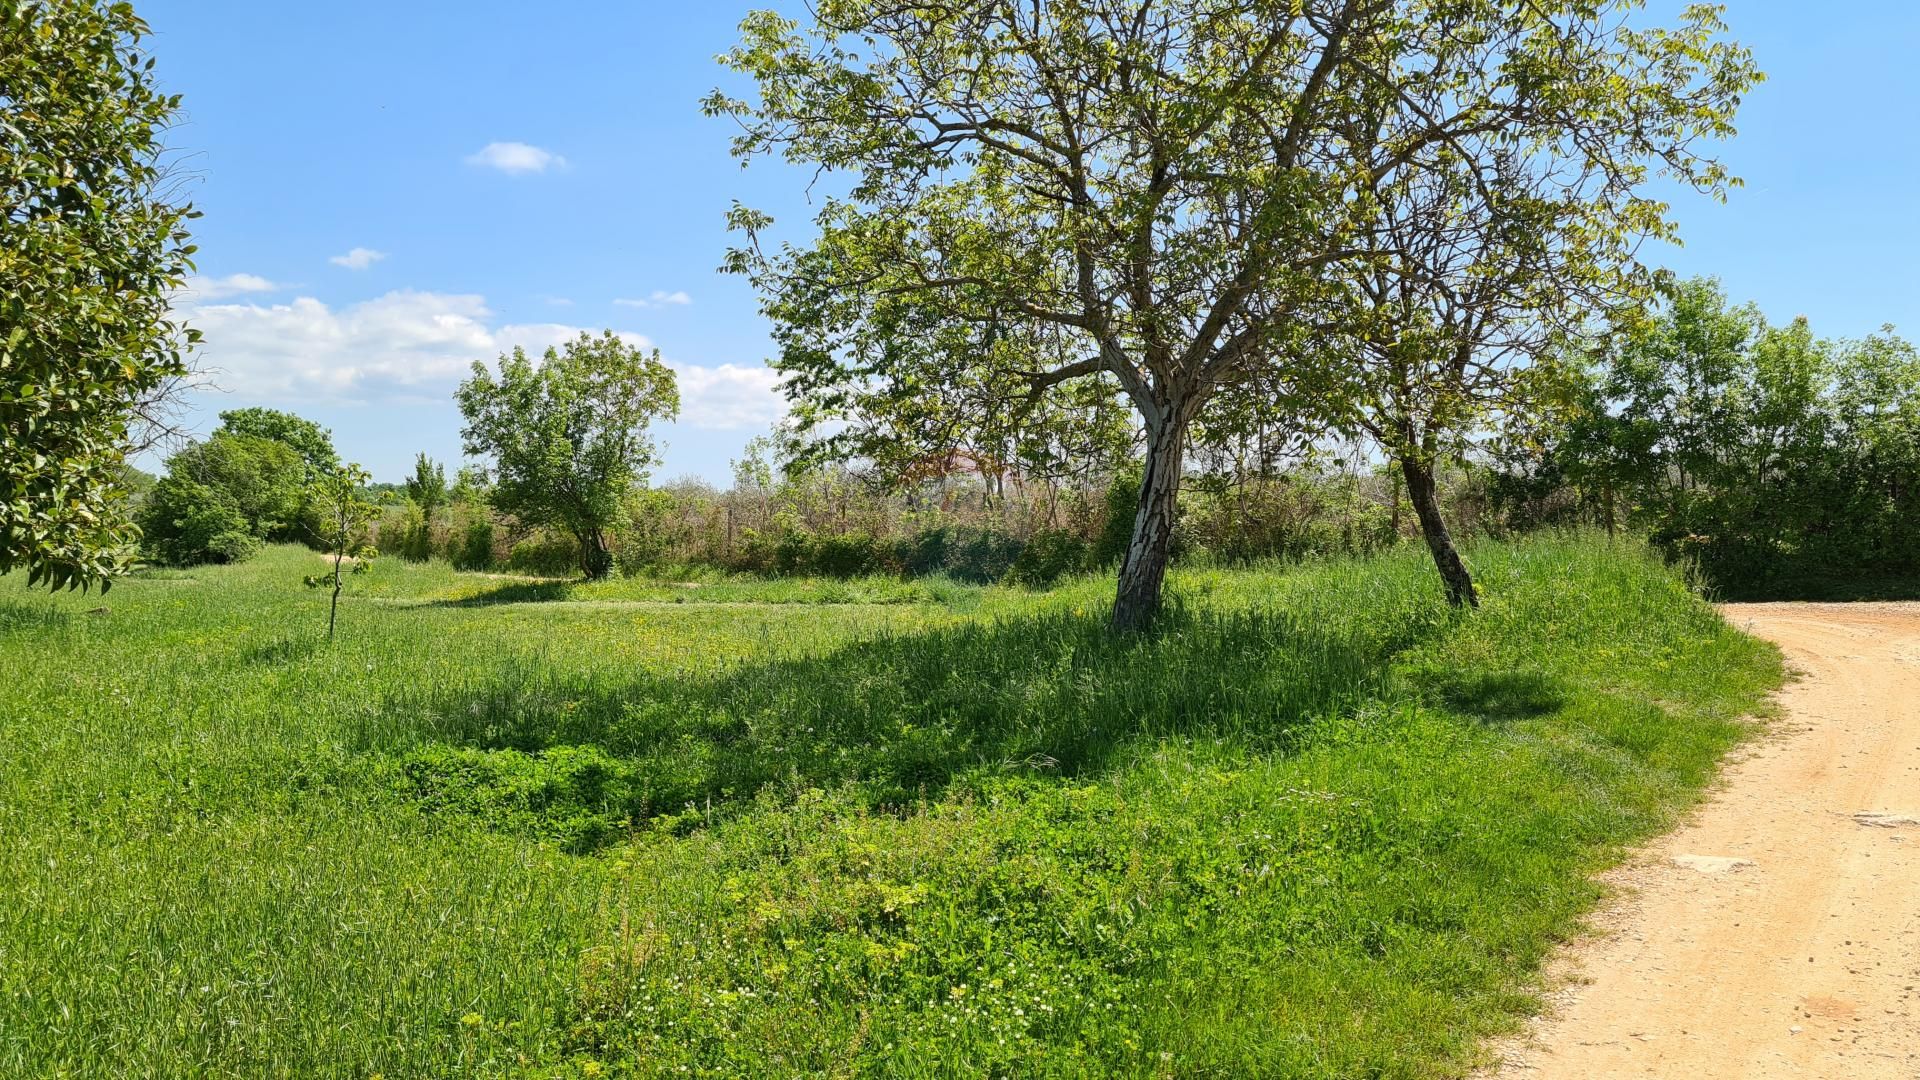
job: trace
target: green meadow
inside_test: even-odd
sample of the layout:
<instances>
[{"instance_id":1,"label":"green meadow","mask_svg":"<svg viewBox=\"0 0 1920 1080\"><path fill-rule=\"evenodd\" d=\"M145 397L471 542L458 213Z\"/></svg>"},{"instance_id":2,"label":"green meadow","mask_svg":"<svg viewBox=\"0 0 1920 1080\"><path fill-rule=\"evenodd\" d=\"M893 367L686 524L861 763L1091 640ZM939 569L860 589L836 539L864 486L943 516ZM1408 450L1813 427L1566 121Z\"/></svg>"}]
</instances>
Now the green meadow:
<instances>
[{"instance_id":1,"label":"green meadow","mask_svg":"<svg viewBox=\"0 0 1920 1080\"><path fill-rule=\"evenodd\" d=\"M1472 548L1486 602L1476 614L1447 608L1424 551L1249 569L1176 569L1169 612L1152 635L1113 637L1104 626L1111 581L1087 577L1044 592L921 581L618 580L591 585L481 575L384 560L349 578L337 642L324 642L325 594L300 587L317 556L285 546L241 566L144 572L101 595L0 592L0 1074L9 1077L1424 1077L1461 1075L1482 1040L1533 1009L1537 966L1600 894L1590 876L1695 800L1783 674L1778 654L1729 626L1644 548L1579 536Z\"/></svg>"}]
</instances>

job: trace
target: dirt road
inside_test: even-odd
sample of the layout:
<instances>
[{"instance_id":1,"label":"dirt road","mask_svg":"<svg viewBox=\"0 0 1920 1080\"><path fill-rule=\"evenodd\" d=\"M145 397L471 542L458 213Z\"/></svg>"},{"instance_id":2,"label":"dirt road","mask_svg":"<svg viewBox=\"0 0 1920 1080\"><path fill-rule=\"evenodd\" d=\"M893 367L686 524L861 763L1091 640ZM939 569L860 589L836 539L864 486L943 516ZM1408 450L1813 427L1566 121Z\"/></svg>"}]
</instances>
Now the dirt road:
<instances>
[{"instance_id":1,"label":"dirt road","mask_svg":"<svg viewBox=\"0 0 1920 1080\"><path fill-rule=\"evenodd\" d=\"M1487 1074L1505 1080L1594 1080L1606 1077L1749 1080L1778 1077L1920 1080L1920 604L1762 604L1727 606L1725 614L1733 623L1780 644L1802 678L1782 691L1783 716L1771 736L1727 768L1724 787L1682 829L1660 840L1610 877L1620 897L1596 918L1594 938L1571 948L1555 976L1563 983L1550 1012L1524 1037L1497 1048L1503 1063Z\"/></svg>"}]
</instances>

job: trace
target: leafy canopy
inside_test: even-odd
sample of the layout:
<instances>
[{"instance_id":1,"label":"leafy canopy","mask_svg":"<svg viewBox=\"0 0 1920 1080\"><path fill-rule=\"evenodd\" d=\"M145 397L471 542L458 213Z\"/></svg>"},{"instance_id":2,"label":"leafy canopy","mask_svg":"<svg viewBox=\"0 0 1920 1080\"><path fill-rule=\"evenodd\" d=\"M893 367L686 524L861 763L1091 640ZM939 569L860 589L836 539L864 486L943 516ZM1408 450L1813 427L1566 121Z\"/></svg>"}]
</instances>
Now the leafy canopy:
<instances>
[{"instance_id":1,"label":"leafy canopy","mask_svg":"<svg viewBox=\"0 0 1920 1080\"><path fill-rule=\"evenodd\" d=\"M118 484L131 424L139 403L188 371L184 354L199 338L170 314L169 299L193 268L185 223L196 214L167 187L160 135L173 121L180 98L162 93L142 41L148 30L129 4L76 0L0 0L0 574L24 566L31 582L63 587L107 586L134 558L138 541Z\"/></svg>"},{"instance_id":2,"label":"leafy canopy","mask_svg":"<svg viewBox=\"0 0 1920 1080\"><path fill-rule=\"evenodd\" d=\"M340 462L332 442L330 431L309 420L287 412L259 407L225 411L220 414L221 425L217 432L275 440L295 449L315 477L338 469Z\"/></svg>"},{"instance_id":3,"label":"leafy canopy","mask_svg":"<svg viewBox=\"0 0 1920 1080\"><path fill-rule=\"evenodd\" d=\"M726 63L756 81L757 101L712 94L706 108L742 124L734 151L745 159L769 154L842 174L847 192L824 200L811 245L768 247L769 217L739 206L732 222L746 237L726 261L760 288L781 349L775 364L815 433L842 421L880 431L905 416L921 432L930 392L944 395L932 420L951 430L1000 426L1085 379L1130 401L1146 440L1149 461L1121 596L1140 588L1138 611L1154 607L1189 428L1223 389L1323 413L1350 389L1338 370L1301 361L1316 335L1352 322L1351 277L1380 261L1383 191L1439 168L1477 183L1506 169L1530 179L1529 196L1601 208L1580 221L1594 258L1613 259L1645 237L1670 235L1663 205L1638 191L1655 170L1709 189L1725 183L1724 169L1687 151L1692 139L1729 133L1728 104L1754 77L1745 51L1720 40L1717 8L1689 6L1676 29L1639 31L1626 24L1635 0L968 0L934 6L867 0L821 0L807 26L765 11L749 16Z\"/></svg>"}]
</instances>

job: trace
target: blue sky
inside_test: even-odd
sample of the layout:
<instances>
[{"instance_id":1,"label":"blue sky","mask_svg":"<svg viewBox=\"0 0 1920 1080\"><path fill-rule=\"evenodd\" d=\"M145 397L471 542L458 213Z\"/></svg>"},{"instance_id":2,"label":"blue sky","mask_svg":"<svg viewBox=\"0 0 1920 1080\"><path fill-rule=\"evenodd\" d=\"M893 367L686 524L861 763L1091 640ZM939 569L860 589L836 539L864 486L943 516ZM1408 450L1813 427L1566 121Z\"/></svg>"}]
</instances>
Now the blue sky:
<instances>
[{"instance_id":1,"label":"blue sky","mask_svg":"<svg viewBox=\"0 0 1920 1080\"><path fill-rule=\"evenodd\" d=\"M576 329L610 327L653 343L680 372L683 419L662 429L663 479L688 473L722 481L742 445L778 417L781 402L763 362L771 346L750 289L716 269L728 240L723 215L736 199L804 227L811 173L763 163L744 173L728 155L729 124L701 116L697 101L717 84L740 90L712 59L731 45L747 4L427 2L243 3L224 0L145 0L163 82L185 96L185 121L170 135L204 216L196 226L202 281L189 307L210 340L203 358L222 389L197 396L193 427L210 430L220 409L259 404L291 409L331 427L343 455L397 480L418 451L457 461L459 418L449 392L469 364L518 343L539 349ZM1823 335L1860 335L1889 322L1920 333L1920 294L1912 264L1920 234L1913 203L1920 160L1920 6L1877 0L1830 4L1751 0L1732 4L1734 34L1755 49L1770 79L1750 100L1724 156L1749 183L1726 207L1693 197L1676 204L1687 247L1649 256L1684 273L1718 274L1736 299L1755 299L1775 321L1805 313Z\"/></svg>"}]
</instances>

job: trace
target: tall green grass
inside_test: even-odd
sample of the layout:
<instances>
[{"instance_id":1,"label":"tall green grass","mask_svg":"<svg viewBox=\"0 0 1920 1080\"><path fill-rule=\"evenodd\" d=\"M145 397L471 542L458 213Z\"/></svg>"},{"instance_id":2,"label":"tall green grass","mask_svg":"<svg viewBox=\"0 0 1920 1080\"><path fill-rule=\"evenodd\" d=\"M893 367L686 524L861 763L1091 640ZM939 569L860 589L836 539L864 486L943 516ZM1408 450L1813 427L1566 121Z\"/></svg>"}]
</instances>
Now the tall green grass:
<instances>
[{"instance_id":1,"label":"tall green grass","mask_svg":"<svg viewBox=\"0 0 1920 1080\"><path fill-rule=\"evenodd\" d=\"M1589 875L1694 798L1781 670L1773 651L1731 630L1642 549L1578 537L1475 550L1486 606L1470 617L1448 611L1417 552L1265 570L1177 572L1171 614L1153 636L1116 641L1101 629L1108 582L1084 579L1043 594L938 583L763 581L565 585L382 562L351 582L337 645L323 645L324 599L297 587L313 556L282 548L251 564L134 579L102 599L0 591L0 931L0 1076L1436 1076L1466 1069L1478 1039L1526 1011L1537 962L1596 895Z\"/></svg>"}]
</instances>

